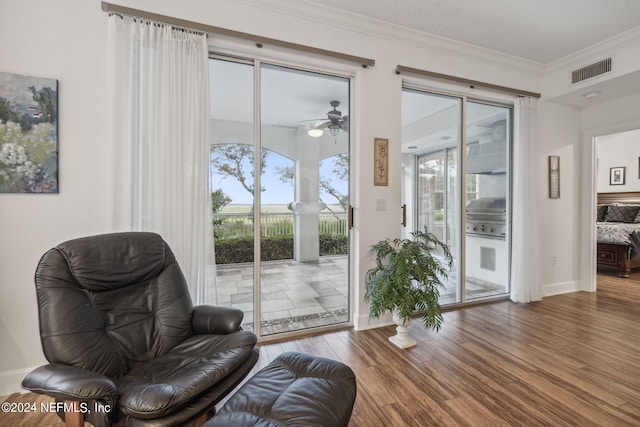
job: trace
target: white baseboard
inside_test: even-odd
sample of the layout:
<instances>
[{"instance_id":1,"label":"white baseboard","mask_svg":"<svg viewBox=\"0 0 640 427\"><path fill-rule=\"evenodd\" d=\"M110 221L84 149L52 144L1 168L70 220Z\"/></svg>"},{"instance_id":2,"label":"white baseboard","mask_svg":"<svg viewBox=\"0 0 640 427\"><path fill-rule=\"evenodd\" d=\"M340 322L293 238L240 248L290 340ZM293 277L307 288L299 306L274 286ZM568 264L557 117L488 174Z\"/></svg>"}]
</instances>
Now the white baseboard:
<instances>
[{"instance_id":1,"label":"white baseboard","mask_svg":"<svg viewBox=\"0 0 640 427\"><path fill-rule=\"evenodd\" d=\"M374 319L370 318L367 314L354 314L354 330L359 331L377 328L394 324L391 314L389 314L378 319Z\"/></svg>"},{"instance_id":2,"label":"white baseboard","mask_svg":"<svg viewBox=\"0 0 640 427\"><path fill-rule=\"evenodd\" d=\"M579 283L576 281L569 281L567 282L563 282L544 285L543 290L543 296L546 297L568 293L580 291L579 287Z\"/></svg>"},{"instance_id":3,"label":"white baseboard","mask_svg":"<svg viewBox=\"0 0 640 427\"><path fill-rule=\"evenodd\" d=\"M0 396L7 396L14 393L21 393L26 391L21 387L22 381L27 374L32 371L35 367L26 368L11 370L4 371L0 372Z\"/></svg>"}]
</instances>

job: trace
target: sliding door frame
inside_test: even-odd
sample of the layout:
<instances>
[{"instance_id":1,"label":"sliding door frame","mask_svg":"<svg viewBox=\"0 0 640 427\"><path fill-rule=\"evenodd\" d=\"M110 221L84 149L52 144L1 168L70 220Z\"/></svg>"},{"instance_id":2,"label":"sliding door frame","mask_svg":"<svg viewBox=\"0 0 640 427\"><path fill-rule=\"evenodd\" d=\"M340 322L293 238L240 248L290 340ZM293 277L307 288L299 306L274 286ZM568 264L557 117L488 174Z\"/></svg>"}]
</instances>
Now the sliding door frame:
<instances>
[{"instance_id":1,"label":"sliding door frame","mask_svg":"<svg viewBox=\"0 0 640 427\"><path fill-rule=\"evenodd\" d=\"M344 79L348 81L349 116L353 118L354 104L354 74L305 65L259 57L248 57L238 56L222 51L209 51L209 58L245 64L253 66L253 142L254 156L260 156L262 148L262 66L266 65L325 75ZM265 342L309 333L309 329L304 329L263 336L261 329L262 279L261 246L260 241L261 237L262 199L260 191L255 191L253 201L254 258L253 265L253 330L260 342ZM353 249L353 233L347 227L347 295L348 321L343 323L311 328L314 332L339 328L353 325L353 318L354 306L352 285L354 281L352 277ZM354 164L353 147L353 126L349 126L348 137L349 170L348 177L349 207L353 202L355 185L352 181L352 169ZM262 177L261 162L254 161L253 169L254 177L254 188L262 188ZM348 210L347 215L351 214Z\"/></svg>"},{"instance_id":2,"label":"sliding door frame","mask_svg":"<svg viewBox=\"0 0 640 427\"><path fill-rule=\"evenodd\" d=\"M261 178L262 179L261 161L256 159L261 159L262 142L261 93L262 61L258 60L253 60L254 79L253 92L254 152L254 194L253 208L254 222L254 252L253 273L254 277L253 290L253 316L254 332L257 337L261 337L262 290L261 287L262 283L261 274L262 267L261 258L261 242L262 192L258 190L262 188Z\"/></svg>"},{"instance_id":3,"label":"sliding door frame","mask_svg":"<svg viewBox=\"0 0 640 427\"><path fill-rule=\"evenodd\" d=\"M508 299L511 286L510 274L511 268L511 219L513 179L512 155L513 147L513 113L514 103L503 96L497 97L493 94L471 94L456 90L436 88L431 86L403 81L402 90L409 90L426 94L432 94L461 99L459 131L462 143L457 147L459 153L456 165L459 177L458 182L458 195L455 208L459 213L457 219L460 230L458 241L460 247L456 269L458 280L457 286L460 293L460 302L448 304L442 308L451 308L498 300ZM508 137L507 150L508 179L507 184L507 197L508 251L509 258L508 267L508 291L503 294L484 298L477 300L467 301L466 284L466 259L467 255L465 226L466 222L466 180L467 160L466 155L467 133L467 116L468 102L478 103L510 109L511 127ZM418 218L418 206L415 202L413 228L416 229ZM414 155L414 173L417 173L417 167L418 155ZM419 187L415 184L413 198L417 200Z\"/></svg>"}]
</instances>

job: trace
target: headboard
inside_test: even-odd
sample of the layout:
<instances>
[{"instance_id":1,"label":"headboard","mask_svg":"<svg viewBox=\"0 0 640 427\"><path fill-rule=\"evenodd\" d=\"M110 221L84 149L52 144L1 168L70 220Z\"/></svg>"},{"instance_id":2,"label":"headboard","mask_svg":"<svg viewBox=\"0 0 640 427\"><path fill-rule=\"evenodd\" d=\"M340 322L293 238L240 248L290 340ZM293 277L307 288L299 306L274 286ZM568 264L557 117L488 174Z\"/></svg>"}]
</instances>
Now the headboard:
<instances>
[{"instance_id":1,"label":"headboard","mask_svg":"<svg viewBox=\"0 0 640 427\"><path fill-rule=\"evenodd\" d=\"M640 192L621 192L617 193L597 193L597 204L610 204L614 202L633 204L640 204Z\"/></svg>"}]
</instances>

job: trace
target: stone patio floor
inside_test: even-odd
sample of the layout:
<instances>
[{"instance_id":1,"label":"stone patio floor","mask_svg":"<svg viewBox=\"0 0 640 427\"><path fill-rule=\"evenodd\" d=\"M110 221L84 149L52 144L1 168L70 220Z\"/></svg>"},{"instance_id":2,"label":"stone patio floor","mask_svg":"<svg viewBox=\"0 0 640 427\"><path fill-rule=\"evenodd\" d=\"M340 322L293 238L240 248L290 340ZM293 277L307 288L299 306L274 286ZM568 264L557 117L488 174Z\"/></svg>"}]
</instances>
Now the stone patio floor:
<instances>
[{"instance_id":1,"label":"stone patio floor","mask_svg":"<svg viewBox=\"0 0 640 427\"><path fill-rule=\"evenodd\" d=\"M261 335L264 336L348 322L350 317L348 307L348 256L328 256L320 258L318 262L302 263L293 260L267 261L262 263L261 276ZM216 265L216 290L217 304L231 306L241 309L245 312L243 329L254 330L253 317L254 267L252 263ZM505 290L504 286L500 286L467 278L467 299L476 299L503 294ZM454 274L449 277L446 289L441 292L441 304L456 303L456 279Z\"/></svg>"},{"instance_id":2,"label":"stone patio floor","mask_svg":"<svg viewBox=\"0 0 640 427\"><path fill-rule=\"evenodd\" d=\"M320 257L319 262L301 263L293 260L271 261L263 262L261 269L261 335L269 335L284 332L289 332L308 328L348 322L349 318L348 307L348 262L346 256ZM245 312L243 328L253 330L254 267L252 263L217 265L216 284L217 304L233 306Z\"/></svg>"}]
</instances>

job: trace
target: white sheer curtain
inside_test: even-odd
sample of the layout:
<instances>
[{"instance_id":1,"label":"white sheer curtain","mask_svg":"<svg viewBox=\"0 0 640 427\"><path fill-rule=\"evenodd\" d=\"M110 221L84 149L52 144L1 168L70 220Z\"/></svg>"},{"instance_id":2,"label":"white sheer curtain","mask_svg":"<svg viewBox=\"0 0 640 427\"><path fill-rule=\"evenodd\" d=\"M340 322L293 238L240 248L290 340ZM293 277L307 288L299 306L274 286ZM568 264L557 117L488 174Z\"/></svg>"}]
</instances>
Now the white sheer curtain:
<instances>
[{"instance_id":1,"label":"white sheer curtain","mask_svg":"<svg viewBox=\"0 0 640 427\"><path fill-rule=\"evenodd\" d=\"M172 249L184 273L196 303L212 302L206 292L215 279L211 214L211 193L209 187L210 104L207 35L163 24L113 15L109 17L109 40L108 59L110 68L108 87L111 114L110 137L114 155L115 172L114 193L114 226L116 230L152 231L162 235Z\"/></svg>"},{"instance_id":2,"label":"white sheer curtain","mask_svg":"<svg viewBox=\"0 0 640 427\"><path fill-rule=\"evenodd\" d=\"M537 99L528 97L518 97L515 102L513 174L512 243L511 298L514 302L530 302L542 299L542 276L540 258L540 230L538 204L538 181L543 179L539 174L539 165L537 121Z\"/></svg>"}]
</instances>

